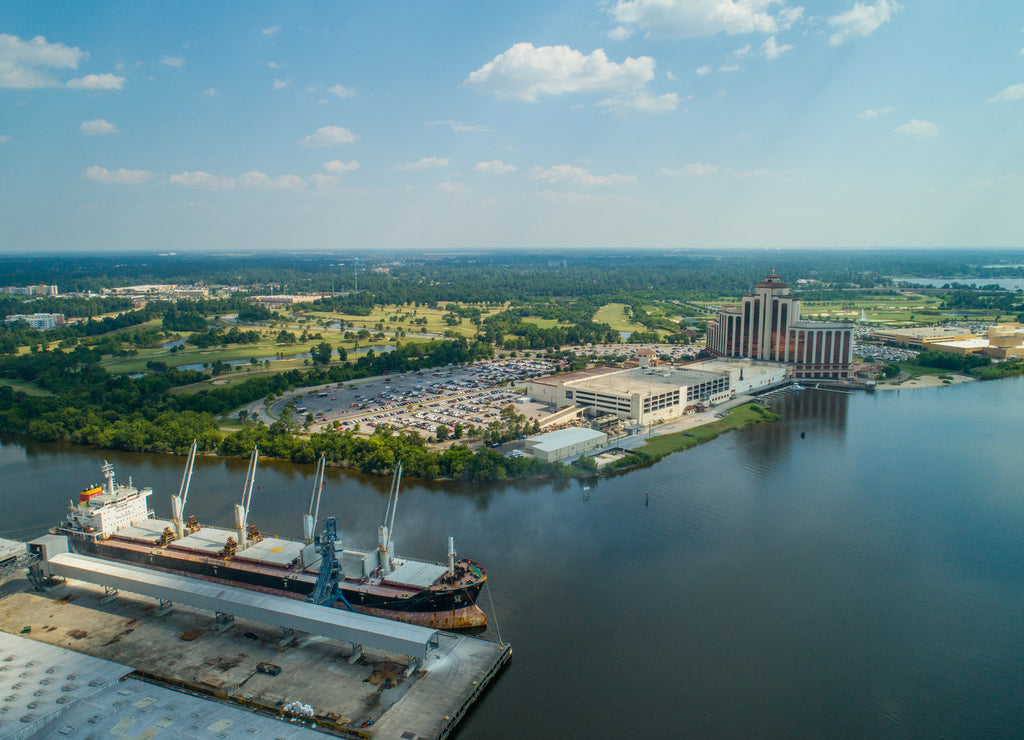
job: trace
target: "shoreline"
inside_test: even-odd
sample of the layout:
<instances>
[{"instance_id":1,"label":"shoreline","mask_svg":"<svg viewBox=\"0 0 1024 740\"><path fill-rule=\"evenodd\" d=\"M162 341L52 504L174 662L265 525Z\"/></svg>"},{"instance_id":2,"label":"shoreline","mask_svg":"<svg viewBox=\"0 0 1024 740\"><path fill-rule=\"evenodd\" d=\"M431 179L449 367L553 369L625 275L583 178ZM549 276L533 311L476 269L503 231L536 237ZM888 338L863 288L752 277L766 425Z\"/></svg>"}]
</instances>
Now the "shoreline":
<instances>
[{"instance_id":1,"label":"shoreline","mask_svg":"<svg viewBox=\"0 0 1024 740\"><path fill-rule=\"evenodd\" d=\"M980 379L961 374L952 372L943 374L949 376L945 378L938 375L923 375L898 383L877 383L876 390L887 391L939 387L969 382L976 382Z\"/></svg>"}]
</instances>

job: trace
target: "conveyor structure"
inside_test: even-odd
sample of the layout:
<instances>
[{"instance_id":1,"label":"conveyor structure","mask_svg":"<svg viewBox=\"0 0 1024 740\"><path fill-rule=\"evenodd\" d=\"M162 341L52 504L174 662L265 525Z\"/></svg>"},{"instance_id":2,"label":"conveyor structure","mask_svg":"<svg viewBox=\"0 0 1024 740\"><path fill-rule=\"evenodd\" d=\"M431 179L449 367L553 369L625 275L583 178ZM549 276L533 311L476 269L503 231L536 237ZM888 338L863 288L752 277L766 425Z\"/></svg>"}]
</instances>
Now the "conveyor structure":
<instances>
[{"instance_id":1,"label":"conveyor structure","mask_svg":"<svg viewBox=\"0 0 1024 740\"><path fill-rule=\"evenodd\" d=\"M158 599L163 610L176 603L214 612L217 616L218 626L228 626L234 616L280 627L286 632L303 632L353 644L357 649L363 646L410 657L410 669L417 664L421 665L428 652L438 646L437 630L318 605L292 599L77 554L69 552L66 536L46 535L29 543L30 550L41 557L34 567L39 578L62 577L104 586L112 596L121 590Z\"/></svg>"}]
</instances>

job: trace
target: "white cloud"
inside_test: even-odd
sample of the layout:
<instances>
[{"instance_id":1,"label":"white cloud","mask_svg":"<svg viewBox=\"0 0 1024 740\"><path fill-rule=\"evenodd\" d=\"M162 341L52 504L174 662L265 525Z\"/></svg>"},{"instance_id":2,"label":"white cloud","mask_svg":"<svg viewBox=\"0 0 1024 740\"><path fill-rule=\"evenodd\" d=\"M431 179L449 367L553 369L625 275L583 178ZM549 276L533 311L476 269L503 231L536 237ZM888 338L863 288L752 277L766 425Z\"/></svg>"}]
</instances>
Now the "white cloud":
<instances>
[{"instance_id":1,"label":"white cloud","mask_svg":"<svg viewBox=\"0 0 1024 740\"><path fill-rule=\"evenodd\" d=\"M27 41L11 34L0 34L0 88L26 89L55 86L59 84L50 73L49 69L76 69L80 63L88 59L89 53L75 47L69 47L61 43L50 43L41 35Z\"/></svg>"},{"instance_id":2,"label":"white cloud","mask_svg":"<svg viewBox=\"0 0 1024 740\"><path fill-rule=\"evenodd\" d=\"M779 58L783 54L794 49L794 46L787 44L780 45L776 42L776 38L773 34L760 46L761 54L765 59L774 60Z\"/></svg>"},{"instance_id":3,"label":"white cloud","mask_svg":"<svg viewBox=\"0 0 1024 740\"><path fill-rule=\"evenodd\" d=\"M185 63L185 58L178 56L164 56L159 59L159 63L168 66L178 68L183 67Z\"/></svg>"},{"instance_id":4,"label":"white cloud","mask_svg":"<svg viewBox=\"0 0 1024 740\"><path fill-rule=\"evenodd\" d=\"M330 175L326 175L319 173L315 173L309 177L310 182L317 188L327 188L333 186L338 180L337 176Z\"/></svg>"},{"instance_id":5,"label":"white cloud","mask_svg":"<svg viewBox=\"0 0 1024 740\"><path fill-rule=\"evenodd\" d=\"M733 51L731 54L738 58L742 58L746 56L751 52L752 48L751 44L747 44L742 47Z\"/></svg>"},{"instance_id":6,"label":"white cloud","mask_svg":"<svg viewBox=\"0 0 1024 740\"><path fill-rule=\"evenodd\" d=\"M273 178L259 171L248 171L239 176L238 183L241 187L249 189L280 190L292 190L304 187L305 184L300 176L288 174Z\"/></svg>"},{"instance_id":7,"label":"white cloud","mask_svg":"<svg viewBox=\"0 0 1024 740\"><path fill-rule=\"evenodd\" d=\"M274 79L272 85L273 89L276 90L282 89L286 87L290 84L290 80Z\"/></svg>"},{"instance_id":8,"label":"white cloud","mask_svg":"<svg viewBox=\"0 0 1024 740\"><path fill-rule=\"evenodd\" d=\"M464 190L464 184L459 182L442 182L437 186L439 190L450 193L455 192L460 192Z\"/></svg>"},{"instance_id":9,"label":"white cloud","mask_svg":"<svg viewBox=\"0 0 1024 740\"><path fill-rule=\"evenodd\" d=\"M337 84L327 89L327 92L332 94L340 98L345 98L357 96L357 91L351 88L345 87L339 84Z\"/></svg>"},{"instance_id":10,"label":"white cloud","mask_svg":"<svg viewBox=\"0 0 1024 740\"><path fill-rule=\"evenodd\" d=\"M859 2L854 2L854 7L842 13L827 18L827 23L838 30L829 38L829 45L838 46L851 39L867 37L885 23L891 20L893 14L900 10L900 6L888 0L878 0L872 5Z\"/></svg>"},{"instance_id":11,"label":"white cloud","mask_svg":"<svg viewBox=\"0 0 1024 740\"><path fill-rule=\"evenodd\" d=\"M452 131L458 133L489 133L493 130L481 124L466 124L460 121L448 120L446 121L430 121L425 124L429 126L447 126L451 127Z\"/></svg>"},{"instance_id":12,"label":"white cloud","mask_svg":"<svg viewBox=\"0 0 1024 740\"><path fill-rule=\"evenodd\" d=\"M673 177L688 177L713 175L719 171L718 165L695 162L686 165L680 168L674 168L662 167L657 170L657 174Z\"/></svg>"},{"instance_id":13,"label":"white cloud","mask_svg":"<svg viewBox=\"0 0 1024 740\"><path fill-rule=\"evenodd\" d=\"M694 38L719 34L772 33L789 28L803 15L803 7L786 7L781 0L616 0L608 10L616 22L625 27L643 29L648 37L677 38ZM773 13L773 6L783 6Z\"/></svg>"},{"instance_id":14,"label":"white cloud","mask_svg":"<svg viewBox=\"0 0 1024 740\"><path fill-rule=\"evenodd\" d=\"M532 196L549 203L574 205L581 204L589 204L607 200L607 196L600 196L592 193L564 192L549 190L537 192L529 194Z\"/></svg>"},{"instance_id":15,"label":"white cloud","mask_svg":"<svg viewBox=\"0 0 1024 740\"><path fill-rule=\"evenodd\" d=\"M234 178L223 177L215 175L202 171L186 171L176 174L172 174L169 179L170 183L183 186L199 187L211 190L231 190L235 188L236 184Z\"/></svg>"},{"instance_id":16,"label":"white cloud","mask_svg":"<svg viewBox=\"0 0 1024 740\"><path fill-rule=\"evenodd\" d=\"M635 30L624 26L616 26L616 27L607 32L607 36L610 40L617 41L624 40L632 36Z\"/></svg>"},{"instance_id":17,"label":"white cloud","mask_svg":"<svg viewBox=\"0 0 1024 740\"><path fill-rule=\"evenodd\" d=\"M920 138L932 138L938 136L940 131L937 125L931 122L912 119L906 123L895 128L894 132Z\"/></svg>"},{"instance_id":18,"label":"white cloud","mask_svg":"<svg viewBox=\"0 0 1024 740\"><path fill-rule=\"evenodd\" d=\"M101 135L118 133L116 126L103 119L94 119L87 121L83 121L80 126L80 131L88 135Z\"/></svg>"},{"instance_id":19,"label":"white cloud","mask_svg":"<svg viewBox=\"0 0 1024 740\"><path fill-rule=\"evenodd\" d=\"M1024 84L1018 83L1005 88L992 97L986 102L1010 102L1024 99Z\"/></svg>"},{"instance_id":20,"label":"white cloud","mask_svg":"<svg viewBox=\"0 0 1024 740\"><path fill-rule=\"evenodd\" d=\"M203 91L202 95L209 97L217 97L221 93L216 89L211 87Z\"/></svg>"},{"instance_id":21,"label":"white cloud","mask_svg":"<svg viewBox=\"0 0 1024 740\"><path fill-rule=\"evenodd\" d=\"M654 114L668 113L677 109L680 99L677 93L668 93L660 95L656 95L645 92L641 92L633 96L614 96L599 101L598 106L605 107L618 112L625 112L633 110Z\"/></svg>"},{"instance_id":22,"label":"white cloud","mask_svg":"<svg viewBox=\"0 0 1024 740\"><path fill-rule=\"evenodd\" d=\"M881 109L868 109L856 115L857 118L864 119L870 119L885 115L891 114L896 110L892 107L888 107Z\"/></svg>"},{"instance_id":23,"label":"white cloud","mask_svg":"<svg viewBox=\"0 0 1024 740\"><path fill-rule=\"evenodd\" d=\"M723 65L718 68L718 71L725 73L737 71L741 68L739 65L734 64L732 65Z\"/></svg>"},{"instance_id":24,"label":"white cloud","mask_svg":"<svg viewBox=\"0 0 1024 740\"><path fill-rule=\"evenodd\" d=\"M152 172L144 170L133 170L123 169L110 170L97 166L91 166L84 171L84 177L103 184L120 184L133 185L142 184L155 177Z\"/></svg>"},{"instance_id":25,"label":"white cloud","mask_svg":"<svg viewBox=\"0 0 1024 740\"><path fill-rule=\"evenodd\" d=\"M280 65L274 61L273 62L272 60L267 62L267 67L271 69L278 69Z\"/></svg>"},{"instance_id":26,"label":"white cloud","mask_svg":"<svg viewBox=\"0 0 1024 740\"><path fill-rule=\"evenodd\" d=\"M654 78L655 61L652 57L627 58L621 63L611 62L603 50L599 48L587 56L565 45L536 47L525 41L514 45L469 75L465 83L469 87L501 97L533 102L541 95L558 95L576 93L602 93L621 92L639 88Z\"/></svg>"},{"instance_id":27,"label":"white cloud","mask_svg":"<svg viewBox=\"0 0 1024 740\"><path fill-rule=\"evenodd\" d=\"M425 157L415 162L396 166L396 169L409 171L412 170L425 170L449 166L450 159L446 158L430 157Z\"/></svg>"},{"instance_id":28,"label":"white cloud","mask_svg":"<svg viewBox=\"0 0 1024 740\"><path fill-rule=\"evenodd\" d=\"M300 143L304 146L327 146L351 143L358 139L358 135L340 126L327 126L319 128L316 132L305 137Z\"/></svg>"},{"instance_id":29,"label":"white cloud","mask_svg":"<svg viewBox=\"0 0 1024 740\"><path fill-rule=\"evenodd\" d=\"M0 135L0 145L5 145L11 142L11 137L7 135Z\"/></svg>"},{"instance_id":30,"label":"white cloud","mask_svg":"<svg viewBox=\"0 0 1024 740\"><path fill-rule=\"evenodd\" d=\"M489 161L476 162L475 169L480 172L496 174L503 174L515 171L516 167L514 165L505 163L499 160L493 160Z\"/></svg>"},{"instance_id":31,"label":"white cloud","mask_svg":"<svg viewBox=\"0 0 1024 740\"><path fill-rule=\"evenodd\" d=\"M712 67L708 65L703 65L695 70L696 74L701 75L707 75L712 71Z\"/></svg>"},{"instance_id":32,"label":"white cloud","mask_svg":"<svg viewBox=\"0 0 1024 740\"><path fill-rule=\"evenodd\" d=\"M535 167L531 174L531 178L545 181L550 183L569 182L576 184L590 186L605 186L619 184L636 182L636 177L632 175L613 174L609 175L594 175L584 168L576 167L568 164L564 164L545 169Z\"/></svg>"},{"instance_id":33,"label":"white cloud","mask_svg":"<svg viewBox=\"0 0 1024 740\"><path fill-rule=\"evenodd\" d=\"M104 74L92 74L79 78L70 80L65 84L69 88L75 89L98 90L120 90L124 87L125 78L108 73Z\"/></svg>"},{"instance_id":34,"label":"white cloud","mask_svg":"<svg viewBox=\"0 0 1024 740\"><path fill-rule=\"evenodd\" d=\"M675 75L671 70L667 70L665 74L666 74L666 78L670 80L675 80Z\"/></svg>"},{"instance_id":35,"label":"white cloud","mask_svg":"<svg viewBox=\"0 0 1024 740\"><path fill-rule=\"evenodd\" d=\"M271 36L277 34L280 30L280 26L276 25L262 29L261 34L267 36Z\"/></svg>"},{"instance_id":36,"label":"white cloud","mask_svg":"<svg viewBox=\"0 0 1024 740\"><path fill-rule=\"evenodd\" d=\"M347 163L339 160L334 160L323 163L322 169L333 174L341 174L345 172L356 170L360 168L360 163L354 160Z\"/></svg>"}]
</instances>

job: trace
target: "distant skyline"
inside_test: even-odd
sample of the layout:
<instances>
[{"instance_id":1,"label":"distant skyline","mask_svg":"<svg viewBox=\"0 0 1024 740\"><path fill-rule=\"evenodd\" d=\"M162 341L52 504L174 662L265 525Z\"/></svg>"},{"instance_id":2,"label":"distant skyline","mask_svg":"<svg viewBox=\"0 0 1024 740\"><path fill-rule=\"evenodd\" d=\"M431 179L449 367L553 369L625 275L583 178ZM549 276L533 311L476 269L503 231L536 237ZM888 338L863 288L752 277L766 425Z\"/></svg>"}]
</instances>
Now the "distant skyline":
<instances>
[{"instance_id":1,"label":"distant skyline","mask_svg":"<svg viewBox=\"0 0 1024 740\"><path fill-rule=\"evenodd\" d=\"M525 248L908 247L1022 247L1024 233L1024 4L1002 0L973 4L955 0L819 0L605 0L487 4L424 2L368 3L113 3L7 3L0 27L0 252L136 251L172 252Z\"/></svg>"}]
</instances>

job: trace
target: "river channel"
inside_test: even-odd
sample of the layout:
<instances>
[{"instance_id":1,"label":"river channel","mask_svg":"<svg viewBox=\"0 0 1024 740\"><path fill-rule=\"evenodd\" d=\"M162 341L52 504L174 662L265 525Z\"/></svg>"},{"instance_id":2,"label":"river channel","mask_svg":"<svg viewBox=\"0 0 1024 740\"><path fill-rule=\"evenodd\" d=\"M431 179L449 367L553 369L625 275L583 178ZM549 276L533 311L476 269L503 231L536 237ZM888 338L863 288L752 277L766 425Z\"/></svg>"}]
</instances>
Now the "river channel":
<instances>
[{"instance_id":1,"label":"river channel","mask_svg":"<svg viewBox=\"0 0 1024 740\"><path fill-rule=\"evenodd\" d=\"M812 389L784 394L773 404L784 420L740 431L636 471L582 485L576 481L477 485L407 481L398 507L395 538L397 554L442 561L448 535L454 535L459 554L482 562L488 570L493 607L485 590L479 603L493 617L488 632L514 644L513 660L459 730L458 738L759 737L1024 737L1024 464L1022 460L1024 378L939 388L851 395ZM168 516L170 494L178 492L184 459L7 440L0 448L0 536L30 539L61 519L68 500L88 483L100 480L99 464L107 457L120 475L157 491L150 501L159 516ZM313 468L269 462L261 465L249 519L263 530L297 538L312 484ZM329 470L321 513L336 514L347 546L372 547L389 481ZM245 479L246 460L197 460L187 509L205 523L229 525Z\"/></svg>"}]
</instances>

